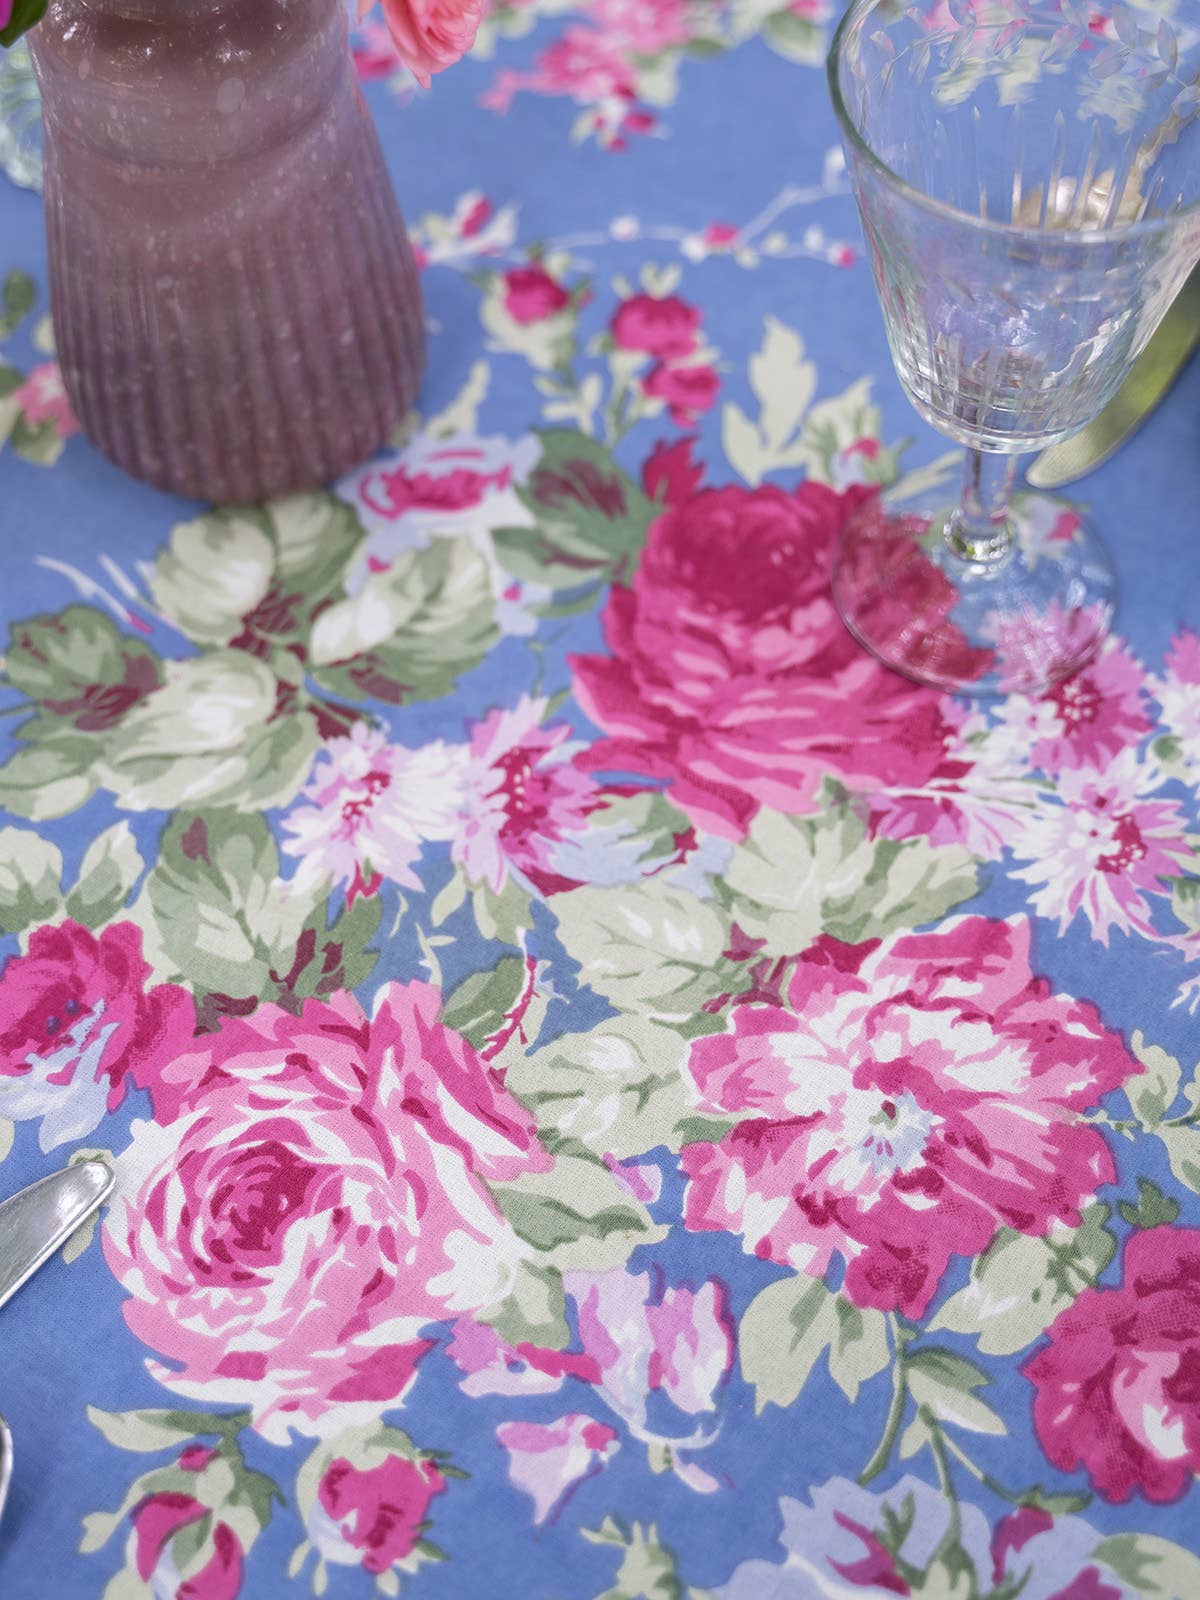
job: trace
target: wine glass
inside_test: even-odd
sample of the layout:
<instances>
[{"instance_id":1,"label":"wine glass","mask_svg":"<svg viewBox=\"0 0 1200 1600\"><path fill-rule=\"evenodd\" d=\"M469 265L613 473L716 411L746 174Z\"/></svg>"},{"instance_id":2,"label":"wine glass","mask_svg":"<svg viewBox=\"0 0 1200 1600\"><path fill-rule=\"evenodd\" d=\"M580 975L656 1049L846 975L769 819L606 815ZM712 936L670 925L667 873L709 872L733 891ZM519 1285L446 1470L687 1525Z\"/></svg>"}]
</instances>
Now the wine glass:
<instances>
[{"instance_id":1,"label":"wine glass","mask_svg":"<svg viewBox=\"0 0 1200 1600\"><path fill-rule=\"evenodd\" d=\"M962 693L1039 692L1086 663L1111 626L1115 587L1111 564L1091 528L1061 501L1013 491L1018 455L1065 439L1088 423L1113 396L1200 254L1200 0L1181 0L1171 21L1164 5L1060 0L854 0L837 31L829 59L830 83L896 369L920 415L967 450L962 493L952 507L873 499L848 519L834 562L834 595L850 631L884 663L921 682Z\"/></svg>"}]
</instances>

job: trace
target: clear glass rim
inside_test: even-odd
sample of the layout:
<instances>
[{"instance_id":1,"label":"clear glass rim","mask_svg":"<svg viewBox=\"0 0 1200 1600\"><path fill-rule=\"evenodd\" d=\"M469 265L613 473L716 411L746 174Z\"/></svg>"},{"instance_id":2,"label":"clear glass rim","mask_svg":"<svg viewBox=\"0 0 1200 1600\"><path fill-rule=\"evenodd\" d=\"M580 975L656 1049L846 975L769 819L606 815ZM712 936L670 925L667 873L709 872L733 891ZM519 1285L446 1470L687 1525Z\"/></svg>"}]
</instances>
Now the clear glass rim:
<instances>
[{"instance_id":1,"label":"clear glass rim","mask_svg":"<svg viewBox=\"0 0 1200 1600\"><path fill-rule=\"evenodd\" d=\"M984 234L1013 241L1041 242L1051 239L1058 245L1069 247L1121 242L1149 236L1169 234L1189 219L1200 218L1200 199L1170 215L1103 227L1059 229L1018 224L963 211L922 191L900 176L882 158L856 126L842 92L841 69L845 45L851 30L882 4L882 0L853 0L837 26L827 58L826 67L831 100L844 137L853 150L892 188L904 198L942 220L969 227Z\"/></svg>"}]
</instances>

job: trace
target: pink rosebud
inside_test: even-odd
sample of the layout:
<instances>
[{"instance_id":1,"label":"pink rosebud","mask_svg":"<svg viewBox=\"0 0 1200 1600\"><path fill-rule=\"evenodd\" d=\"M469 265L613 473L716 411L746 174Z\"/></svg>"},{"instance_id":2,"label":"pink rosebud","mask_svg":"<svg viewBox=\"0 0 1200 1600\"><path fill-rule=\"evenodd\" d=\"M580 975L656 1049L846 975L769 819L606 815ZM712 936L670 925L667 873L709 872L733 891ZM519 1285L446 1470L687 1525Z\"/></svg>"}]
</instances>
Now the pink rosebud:
<instances>
[{"instance_id":1,"label":"pink rosebud","mask_svg":"<svg viewBox=\"0 0 1200 1600\"><path fill-rule=\"evenodd\" d=\"M462 238L474 237L482 231L493 214L492 203L484 196L479 196L470 206L459 226Z\"/></svg>"},{"instance_id":2,"label":"pink rosebud","mask_svg":"<svg viewBox=\"0 0 1200 1600\"><path fill-rule=\"evenodd\" d=\"M677 425L685 426L692 422L698 414L710 410L715 402L719 388L719 377L712 366L674 367L661 363L652 369L644 381L643 388L646 395L666 400L671 418Z\"/></svg>"},{"instance_id":3,"label":"pink rosebud","mask_svg":"<svg viewBox=\"0 0 1200 1600\"><path fill-rule=\"evenodd\" d=\"M483 12L483 0L384 0L384 12L398 55L424 88L429 88L432 74L453 65L472 47ZM365 0L359 15L365 15L372 1Z\"/></svg>"},{"instance_id":4,"label":"pink rosebud","mask_svg":"<svg viewBox=\"0 0 1200 1600\"><path fill-rule=\"evenodd\" d=\"M179 1461L179 1466L184 1470L198 1473L204 1469L219 1453L216 1448L194 1445L187 1448L182 1452Z\"/></svg>"},{"instance_id":5,"label":"pink rosebud","mask_svg":"<svg viewBox=\"0 0 1200 1600\"><path fill-rule=\"evenodd\" d=\"M623 302L613 317L610 330L617 346L622 349L641 352L661 360L677 360L691 354L697 347L697 335L701 319L699 310L674 296L659 298L646 294L638 294Z\"/></svg>"},{"instance_id":6,"label":"pink rosebud","mask_svg":"<svg viewBox=\"0 0 1200 1600\"><path fill-rule=\"evenodd\" d=\"M344 1542L360 1554L361 1565L366 1571L380 1575L411 1553L425 1523L431 1499L445 1491L448 1484L434 1461L416 1461L393 1455L374 1468L360 1469L344 1458L333 1459L322 1478L318 1493L321 1506L339 1526Z\"/></svg>"},{"instance_id":7,"label":"pink rosebud","mask_svg":"<svg viewBox=\"0 0 1200 1600\"><path fill-rule=\"evenodd\" d=\"M165 1491L149 1497L133 1514L133 1560L139 1578L150 1584L156 1595L170 1596L170 1600L234 1600L241 1588L243 1549L238 1537L225 1522L217 1522L211 1531L212 1554L208 1562L189 1579L182 1581L169 1547L177 1533L211 1514L210 1509L189 1495Z\"/></svg>"},{"instance_id":8,"label":"pink rosebud","mask_svg":"<svg viewBox=\"0 0 1200 1600\"><path fill-rule=\"evenodd\" d=\"M712 250L728 248L738 239L739 229L735 226L723 223L712 223L703 231L702 238L705 245Z\"/></svg>"},{"instance_id":9,"label":"pink rosebud","mask_svg":"<svg viewBox=\"0 0 1200 1600\"><path fill-rule=\"evenodd\" d=\"M504 307L515 322L523 326L545 320L561 312L570 302L570 295L564 286L539 266L512 269L504 275Z\"/></svg>"},{"instance_id":10,"label":"pink rosebud","mask_svg":"<svg viewBox=\"0 0 1200 1600\"><path fill-rule=\"evenodd\" d=\"M0 28L7 27L11 19L14 0L0 0Z\"/></svg>"}]
</instances>

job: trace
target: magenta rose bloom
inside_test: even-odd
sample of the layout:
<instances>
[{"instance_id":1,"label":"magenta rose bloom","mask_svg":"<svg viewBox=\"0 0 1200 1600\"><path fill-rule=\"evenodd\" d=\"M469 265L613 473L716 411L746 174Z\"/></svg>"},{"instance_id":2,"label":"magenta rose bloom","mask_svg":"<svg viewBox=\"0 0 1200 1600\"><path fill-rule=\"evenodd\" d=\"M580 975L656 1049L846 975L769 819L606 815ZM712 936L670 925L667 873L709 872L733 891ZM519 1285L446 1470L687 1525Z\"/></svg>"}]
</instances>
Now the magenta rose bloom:
<instances>
[{"instance_id":1,"label":"magenta rose bloom","mask_svg":"<svg viewBox=\"0 0 1200 1600\"><path fill-rule=\"evenodd\" d=\"M1116 1174L1108 1145L1079 1113L1141 1069L1089 1004L1052 991L1029 971L1029 922L975 917L956 918L935 931L846 946L825 936L799 958L788 992L789 1009L759 1005L736 1008L727 1032L698 1039L689 1064L706 1112L741 1119L718 1144L696 1143L681 1152L688 1187L684 1217L689 1228L740 1233L747 1252L821 1277L836 1254L846 1262L845 1293L858 1304L922 1317L952 1257L981 1253L1001 1226L1040 1236L1058 1219L1078 1225L1081 1206Z\"/></svg>"},{"instance_id":2,"label":"magenta rose bloom","mask_svg":"<svg viewBox=\"0 0 1200 1600\"><path fill-rule=\"evenodd\" d=\"M674 296L659 298L641 292L622 302L612 318L610 331L617 348L649 355L658 360L678 360L693 353L697 346L701 318L699 310Z\"/></svg>"},{"instance_id":3,"label":"magenta rose bloom","mask_svg":"<svg viewBox=\"0 0 1200 1600\"><path fill-rule=\"evenodd\" d=\"M308 1532L324 1558L337 1564L360 1564L368 1573L381 1574L411 1555L427 1516L432 1499L446 1491L446 1480L435 1462L392 1455L375 1467L360 1468L342 1456L333 1460L322 1475L317 1492L318 1506L308 1520Z\"/></svg>"},{"instance_id":4,"label":"magenta rose bloom","mask_svg":"<svg viewBox=\"0 0 1200 1600\"><path fill-rule=\"evenodd\" d=\"M545 320L566 308L570 302L569 292L542 267L513 268L504 275L504 306L510 317L521 326Z\"/></svg>"},{"instance_id":5,"label":"magenta rose bloom","mask_svg":"<svg viewBox=\"0 0 1200 1600\"><path fill-rule=\"evenodd\" d=\"M180 1091L177 1120L168 1128L139 1122L119 1166L118 1197L106 1217L104 1247L109 1266L128 1294L124 1316L134 1334L166 1359L149 1367L163 1385L198 1402L249 1405L260 1433L285 1442L289 1427L320 1435L372 1418L403 1395L428 1344L420 1330L502 1299L526 1250L500 1213L486 1185L550 1167L530 1118L462 1038L438 1023L439 993L426 983L385 986L370 1019L346 993L324 1003L309 999L298 1018L271 1004L200 1039L171 1069Z\"/></svg>"},{"instance_id":6,"label":"magenta rose bloom","mask_svg":"<svg viewBox=\"0 0 1200 1600\"><path fill-rule=\"evenodd\" d=\"M714 367L703 365L678 367L659 364L650 371L643 383L644 392L649 396L663 399L667 404L671 420L680 426L686 426L695 421L698 415L713 409L719 390L719 379Z\"/></svg>"},{"instance_id":7,"label":"magenta rose bloom","mask_svg":"<svg viewBox=\"0 0 1200 1600\"><path fill-rule=\"evenodd\" d=\"M795 815L813 811L821 781L829 774L858 789L921 785L939 768L949 735L936 692L916 687L879 665L850 638L834 606L829 581L832 546L847 514L864 496L858 488L841 495L822 485L806 481L792 494L771 485L752 490L734 486L680 495L653 523L631 588L613 588L602 619L611 656L574 657L575 693L590 717L612 736L591 750L592 766L669 781L672 800L701 828L729 837L741 837L762 805Z\"/></svg>"},{"instance_id":8,"label":"magenta rose bloom","mask_svg":"<svg viewBox=\"0 0 1200 1600\"><path fill-rule=\"evenodd\" d=\"M133 922L114 923L97 935L72 920L57 926L34 929L26 955L10 958L0 978L0 1114L14 1120L41 1119L40 1142L43 1152L86 1136L124 1099L128 1081L151 1091L158 1115L163 1113L158 1070L188 1047L195 1029L194 1003L187 991L176 985L145 986L152 970L142 957L142 932Z\"/></svg>"},{"instance_id":9,"label":"magenta rose bloom","mask_svg":"<svg viewBox=\"0 0 1200 1600\"><path fill-rule=\"evenodd\" d=\"M1186 1491L1200 1467L1200 1230L1160 1226L1131 1236L1124 1253L1124 1282L1116 1288L1089 1288L1049 1327L1049 1343L1026 1361L1023 1370L1035 1386L1034 1422L1041 1445L1050 1461L1063 1472L1085 1467L1097 1491L1110 1501L1126 1501L1136 1489L1153 1502L1174 1501Z\"/></svg>"}]
</instances>

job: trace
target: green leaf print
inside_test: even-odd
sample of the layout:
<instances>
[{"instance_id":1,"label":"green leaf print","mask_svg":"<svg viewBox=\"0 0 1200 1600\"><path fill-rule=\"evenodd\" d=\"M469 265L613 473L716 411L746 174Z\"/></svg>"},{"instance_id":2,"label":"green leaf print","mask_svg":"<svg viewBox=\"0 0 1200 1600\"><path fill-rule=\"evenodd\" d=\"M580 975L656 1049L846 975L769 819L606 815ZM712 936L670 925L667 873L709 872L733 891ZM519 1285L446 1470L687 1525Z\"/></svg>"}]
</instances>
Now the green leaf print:
<instances>
[{"instance_id":1,"label":"green leaf print","mask_svg":"<svg viewBox=\"0 0 1200 1600\"><path fill-rule=\"evenodd\" d=\"M768 1404L789 1407L799 1397L822 1354L828 1353L829 1373L850 1401L856 1401L860 1385L885 1369L890 1359L885 1317L878 1310L856 1308L820 1281L800 1273L776 1280L758 1293L740 1320L738 1340L743 1377L755 1388L756 1410L761 1413Z\"/></svg>"},{"instance_id":2,"label":"green leaf print","mask_svg":"<svg viewBox=\"0 0 1200 1600\"><path fill-rule=\"evenodd\" d=\"M304 998L358 986L371 974L378 956L367 946L377 933L382 909L377 899L358 898L327 926L328 885L302 889L280 879L276 841L263 817L216 811L175 817L163 834L157 862L133 911L146 932L146 951L162 978L183 979L197 996L201 1025L214 1026L230 1001L270 1000L296 1011Z\"/></svg>"},{"instance_id":3,"label":"green leaf print","mask_svg":"<svg viewBox=\"0 0 1200 1600\"><path fill-rule=\"evenodd\" d=\"M201 645L223 645L240 638L260 649L307 642L314 611L336 591L365 535L353 509L330 493L316 493L285 498L257 507L219 509L173 530L169 546L158 555L150 576L150 589L160 610L192 640Z\"/></svg>"},{"instance_id":4,"label":"green leaf print","mask_svg":"<svg viewBox=\"0 0 1200 1600\"><path fill-rule=\"evenodd\" d=\"M967 851L959 846L935 848L922 838L903 842L869 838L865 822L845 804L833 805L814 818L789 817L764 809L755 816L746 839L735 848L720 888L732 918L748 938L761 941L761 953L770 958L799 954L823 932L850 944L937 920L951 908L975 896L978 886L976 865Z\"/></svg>"},{"instance_id":5,"label":"green leaf print","mask_svg":"<svg viewBox=\"0 0 1200 1600\"><path fill-rule=\"evenodd\" d=\"M49 919L62 905L61 879L63 866L61 853L57 847L31 830L7 827L0 829L0 932L18 934Z\"/></svg>"},{"instance_id":6,"label":"green leaf print","mask_svg":"<svg viewBox=\"0 0 1200 1600\"><path fill-rule=\"evenodd\" d=\"M736 967L723 956L728 943L728 924L712 904L656 878L614 888L582 888L554 898L560 942L581 967L585 982L620 1011L641 1013L666 1021L692 1023L706 1000L736 985Z\"/></svg>"},{"instance_id":7,"label":"green leaf print","mask_svg":"<svg viewBox=\"0 0 1200 1600\"><path fill-rule=\"evenodd\" d=\"M465 672L479 663L497 641L491 572L485 559L468 536L435 539L427 549L404 552L384 572L370 574L359 591L324 608L314 622L310 647L313 676L320 686L348 700L377 699L391 705L446 695Z\"/></svg>"},{"instance_id":8,"label":"green leaf print","mask_svg":"<svg viewBox=\"0 0 1200 1600\"><path fill-rule=\"evenodd\" d=\"M626 1159L662 1146L678 1152L684 1141L680 1126L695 1101L695 1088L684 1070L689 1046L677 1031L636 1014L605 1020L586 1033L565 1034L536 1051L515 1058L508 1066L505 1085L537 1116L540 1126L574 1138L596 1153Z\"/></svg>"},{"instance_id":9,"label":"green leaf print","mask_svg":"<svg viewBox=\"0 0 1200 1600\"><path fill-rule=\"evenodd\" d=\"M26 272L15 270L7 274L0 289L0 340L8 338L32 310L36 302L36 287L33 279Z\"/></svg>"},{"instance_id":10,"label":"green leaf print","mask_svg":"<svg viewBox=\"0 0 1200 1600\"><path fill-rule=\"evenodd\" d=\"M624 1265L634 1246L655 1243L666 1236L666 1228L652 1222L644 1207L626 1191L601 1160L559 1152L549 1172L527 1174L519 1183L490 1185L498 1204L517 1234L541 1254L542 1264L564 1272L572 1270L601 1271Z\"/></svg>"},{"instance_id":11,"label":"green leaf print","mask_svg":"<svg viewBox=\"0 0 1200 1600\"><path fill-rule=\"evenodd\" d=\"M1121 1579L1134 1587L1143 1600L1193 1600L1200 1592L1200 1557L1175 1543L1149 1533L1119 1533L1104 1539L1093 1552L1093 1558L1104 1563Z\"/></svg>"},{"instance_id":12,"label":"green leaf print","mask_svg":"<svg viewBox=\"0 0 1200 1600\"><path fill-rule=\"evenodd\" d=\"M544 1349L564 1350L570 1341L570 1332L565 1313L565 1296L560 1272L522 1261L516 1270L512 1289L502 1302L483 1314L480 1320L490 1325L505 1342L515 1348L526 1342Z\"/></svg>"},{"instance_id":13,"label":"green leaf print","mask_svg":"<svg viewBox=\"0 0 1200 1600\"><path fill-rule=\"evenodd\" d=\"M613 462L609 449L597 441L570 429L551 429L539 434L544 452L528 483L517 492L535 519L535 526L495 530L494 542L501 565L515 577L561 591L582 587L612 577L624 579L644 541L656 508L637 485Z\"/></svg>"},{"instance_id":14,"label":"green leaf print","mask_svg":"<svg viewBox=\"0 0 1200 1600\"><path fill-rule=\"evenodd\" d=\"M114 918L121 911L145 866L127 822L120 822L107 829L92 841L84 856L77 881L67 897L66 908L68 916L92 929L98 928Z\"/></svg>"},{"instance_id":15,"label":"green leaf print","mask_svg":"<svg viewBox=\"0 0 1200 1600\"><path fill-rule=\"evenodd\" d=\"M94 768L99 782L114 793L120 806L130 810L168 810L227 805L250 812L287 803L303 784L320 741L312 717L287 715L289 685L279 682L267 665L241 650L216 650L196 658L166 663L162 685L130 710L109 733Z\"/></svg>"},{"instance_id":16,"label":"green leaf print","mask_svg":"<svg viewBox=\"0 0 1200 1600\"><path fill-rule=\"evenodd\" d=\"M1010 1356L1030 1346L1083 1289L1094 1285L1115 1254L1118 1242L1109 1228L1110 1206L1098 1202L1087 1209L1077 1230L1057 1222L1046 1238L1035 1238L1003 1228L972 1266L970 1282L944 1302L930 1323L930 1331L945 1331L976 1338L980 1352L989 1356Z\"/></svg>"}]
</instances>

